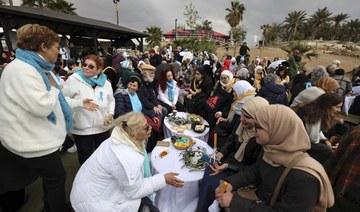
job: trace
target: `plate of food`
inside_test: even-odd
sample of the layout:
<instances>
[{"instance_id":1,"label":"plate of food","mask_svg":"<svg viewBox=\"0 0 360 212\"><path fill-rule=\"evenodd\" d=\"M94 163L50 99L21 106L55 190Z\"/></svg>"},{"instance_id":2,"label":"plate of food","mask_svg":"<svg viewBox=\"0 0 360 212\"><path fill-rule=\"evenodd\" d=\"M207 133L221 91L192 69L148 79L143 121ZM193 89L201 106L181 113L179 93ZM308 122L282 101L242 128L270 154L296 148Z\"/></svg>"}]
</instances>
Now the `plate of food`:
<instances>
[{"instance_id":1,"label":"plate of food","mask_svg":"<svg viewBox=\"0 0 360 212\"><path fill-rule=\"evenodd\" d=\"M203 118L201 116L194 114L188 114L187 116L188 122L192 123L190 124L197 123L202 124L203 122Z\"/></svg>"},{"instance_id":2,"label":"plate of food","mask_svg":"<svg viewBox=\"0 0 360 212\"><path fill-rule=\"evenodd\" d=\"M176 149L183 150L185 150L195 143L193 141L190 137L182 135L178 135L180 136L173 136L171 137L171 141Z\"/></svg>"},{"instance_id":3,"label":"plate of food","mask_svg":"<svg viewBox=\"0 0 360 212\"><path fill-rule=\"evenodd\" d=\"M172 116L168 116L167 119L172 126L180 126L188 124L188 120L186 118L182 117Z\"/></svg>"},{"instance_id":4,"label":"plate of food","mask_svg":"<svg viewBox=\"0 0 360 212\"><path fill-rule=\"evenodd\" d=\"M184 165L192 171L201 171L205 170L205 166L206 164L202 157L205 155L207 155L206 150L202 147L199 147L195 148L190 148L181 153L183 157L180 159L184 161Z\"/></svg>"},{"instance_id":5,"label":"plate of food","mask_svg":"<svg viewBox=\"0 0 360 212\"><path fill-rule=\"evenodd\" d=\"M205 131L207 126L208 128L209 126L210 125L206 125L197 123L193 123L191 126L192 130L197 133L201 133Z\"/></svg>"},{"instance_id":6,"label":"plate of food","mask_svg":"<svg viewBox=\"0 0 360 212\"><path fill-rule=\"evenodd\" d=\"M169 154L169 150L165 150L161 152L160 151L159 156L161 158L163 158Z\"/></svg>"}]
</instances>

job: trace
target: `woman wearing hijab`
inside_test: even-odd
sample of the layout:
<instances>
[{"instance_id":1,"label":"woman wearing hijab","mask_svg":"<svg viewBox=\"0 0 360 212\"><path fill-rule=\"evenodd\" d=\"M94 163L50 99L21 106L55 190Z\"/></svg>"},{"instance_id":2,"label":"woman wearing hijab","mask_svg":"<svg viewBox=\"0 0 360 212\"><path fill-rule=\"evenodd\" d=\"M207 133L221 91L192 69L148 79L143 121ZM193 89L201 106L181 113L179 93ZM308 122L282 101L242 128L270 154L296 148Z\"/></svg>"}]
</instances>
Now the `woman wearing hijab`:
<instances>
[{"instance_id":1,"label":"woman wearing hijab","mask_svg":"<svg viewBox=\"0 0 360 212\"><path fill-rule=\"evenodd\" d=\"M261 97L255 97L245 102L243 106L240 121L241 122L227 139L226 142L216 154L216 157L222 164L215 163L214 165L209 165L205 170L204 176L199 188L199 192L198 211L206 211L215 199L215 190L219 185L219 181L238 172L244 170L256 162L256 160L262 148L261 146L256 143L255 136L255 130L254 126L255 122L255 115L257 110L269 104L267 100Z\"/></svg>"},{"instance_id":2,"label":"woman wearing hijab","mask_svg":"<svg viewBox=\"0 0 360 212\"><path fill-rule=\"evenodd\" d=\"M92 154L94 147L97 148L105 140L110 137L110 126L112 123L115 105L111 83L107 79L106 75L102 73L103 65L103 59L95 55L89 55L84 58L83 68L71 75L64 85L63 91L72 109L74 122L74 127L72 132L78 152L79 163L83 164L86 160ZM83 99L88 99L93 105L92 111L85 110L83 106Z\"/></svg>"},{"instance_id":3,"label":"woman wearing hijab","mask_svg":"<svg viewBox=\"0 0 360 212\"><path fill-rule=\"evenodd\" d=\"M256 114L255 135L257 143L263 146L264 152L263 157L249 168L225 179L228 182L225 193L221 193L220 185L216 190L216 194L217 200L222 207L228 208L232 211L284 211L301 212L310 211L325 212L327 208L331 207L334 203L333 191L328 177L322 165L308 155L305 151L310 148L310 142L305 129L301 120L290 108L282 105L270 105L259 109ZM257 183L257 191L258 201L249 200L231 193L242 187ZM285 169L294 160L300 159L293 167L287 175L284 180L272 207L268 206L280 177Z\"/></svg>"},{"instance_id":4,"label":"woman wearing hijab","mask_svg":"<svg viewBox=\"0 0 360 212\"><path fill-rule=\"evenodd\" d=\"M217 118L217 122L218 128L219 128L226 132L226 135L224 135L224 137L230 134L234 127L235 120L238 119L241 113L243 104L248 100L252 98L256 95L255 88L251 86L252 85L248 82L244 80L239 80L241 81L238 81L234 84L233 89L234 100L232 104L228 113L224 113L220 111L215 113L215 117ZM223 133L221 133L216 132L221 135ZM223 118L226 117L228 118Z\"/></svg>"},{"instance_id":5,"label":"woman wearing hijab","mask_svg":"<svg viewBox=\"0 0 360 212\"><path fill-rule=\"evenodd\" d=\"M311 102L318 98L320 96L325 93L335 93L340 86L338 82L334 79L330 77L321 77L315 84L315 86L310 87L304 90L297 95L290 106L292 108L302 104L306 104Z\"/></svg>"},{"instance_id":6,"label":"woman wearing hijab","mask_svg":"<svg viewBox=\"0 0 360 212\"><path fill-rule=\"evenodd\" d=\"M130 112L116 119L115 127L110 138L106 140L82 166L75 177L70 196L72 207L78 212L85 212L90 211L94 212L111 211L158 211L152 204L150 197L154 192L163 188L168 184L178 188L182 188L185 183L177 178L177 173L156 174L152 176L150 170L150 165L145 146L145 140L149 138L151 133L152 127L147 123L143 114L138 112Z\"/></svg>"},{"instance_id":7,"label":"woman wearing hijab","mask_svg":"<svg viewBox=\"0 0 360 212\"><path fill-rule=\"evenodd\" d=\"M232 92L232 88L234 84L233 78L233 74L230 71L226 70L221 73L221 74L219 83L217 85L213 96L208 98L206 101L205 107L201 110L200 111L200 115L206 119L208 121L211 128L215 125L216 121L215 114L216 112L221 111L225 112L230 110L230 108L233 96Z\"/></svg>"}]
</instances>

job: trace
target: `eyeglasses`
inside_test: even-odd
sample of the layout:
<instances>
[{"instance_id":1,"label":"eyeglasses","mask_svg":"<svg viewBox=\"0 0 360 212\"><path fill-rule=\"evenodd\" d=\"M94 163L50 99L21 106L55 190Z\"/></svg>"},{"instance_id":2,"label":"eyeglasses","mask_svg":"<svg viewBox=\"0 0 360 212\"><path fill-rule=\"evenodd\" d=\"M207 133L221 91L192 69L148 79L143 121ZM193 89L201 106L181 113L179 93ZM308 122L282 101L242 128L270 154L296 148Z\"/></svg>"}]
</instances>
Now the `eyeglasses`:
<instances>
[{"instance_id":1,"label":"eyeglasses","mask_svg":"<svg viewBox=\"0 0 360 212\"><path fill-rule=\"evenodd\" d=\"M256 122L254 126L256 130L261 129L265 129L262 127L257 123Z\"/></svg>"},{"instance_id":2,"label":"eyeglasses","mask_svg":"<svg viewBox=\"0 0 360 212\"><path fill-rule=\"evenodd\" d=\"M84 63L83 66L84 68L88 67L89 69L93 69L96 67L90 64L89 65L86 63Z\"/></svg>"},{"instance_id":3,"label":"eyeglasses","mask_svg":"<svg viewBox=\"0 0 360 212\"><path fill-rule=\"evenodd\" d=\"M144 128L143 128L146 132L150 130L151 128L152 127L148 124L146 124Z\"/></svg>"}]
</instances>

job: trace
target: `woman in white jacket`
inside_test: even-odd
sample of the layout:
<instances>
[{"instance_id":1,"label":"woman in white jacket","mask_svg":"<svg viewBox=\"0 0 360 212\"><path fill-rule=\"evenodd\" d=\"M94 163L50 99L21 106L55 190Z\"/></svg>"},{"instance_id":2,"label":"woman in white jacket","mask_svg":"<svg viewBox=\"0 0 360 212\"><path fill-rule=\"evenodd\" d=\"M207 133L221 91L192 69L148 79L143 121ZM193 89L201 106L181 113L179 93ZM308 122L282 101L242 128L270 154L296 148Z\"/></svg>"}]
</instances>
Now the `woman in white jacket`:
<instances>
[{"instance_id":1,"label":"woman in white jacket","mask_svg":"<svg viewBox=\"0 0 360 212\"><path fill-rule=\"evenodd\" d=\"M180 90L178 86L176 81L174 79L174 73L171 69L170 66L168 66L160 73L158 83L158 97L157 97L163 107L166 107L168 113L172 113L173 110L184 111L184 106L178 101L179 93Z\"/></svg>"},{"instance_id":2,"label":"woman in white jacket","mask_svg":"<svg viewBox=\"0 0 360 212\"><path fill-rule=\"evenodd\" d=\"M105 140L110 137L109 129L109 125L111 125L113 117L115 105L111 83L107 80L106 75L101 72L103 68L103 60L99 57L95 55L87 55L84 60L83 68L71 75L67 81L64 84L63 92L66 97L69 104L72 109L73 114L74 126L72 132L78 151L78 157L80 164L83 164L86 160L92 154L94 147L96 148ZM83 107L83 99L87 99L93 106L91 111L87 110Z\"/></svg>"},{"instance_id":3,"label":"woman in white jacket","mask_svg":"<svg viewBox=\"0 0 360 212\"><path fill-rule=\"evenodd\" d=\"M143 207L154 207L148 197L154 192L163 188L167 184L180 188L184 186L184 182L176 178L177 173L157 174L151 177L149 160L147 156L144 140L150 137L151 131L151 126L147 124L146 120L143 114L139 112L130 112L116 119L115 127L110 138L105 141L101 145L87 161L82 165L75 178L70 197L72 203L72 207L78 212L82 212L89 211L93 212L102 211L138 211L143 209Z\"/></svg>"}]
</instances>

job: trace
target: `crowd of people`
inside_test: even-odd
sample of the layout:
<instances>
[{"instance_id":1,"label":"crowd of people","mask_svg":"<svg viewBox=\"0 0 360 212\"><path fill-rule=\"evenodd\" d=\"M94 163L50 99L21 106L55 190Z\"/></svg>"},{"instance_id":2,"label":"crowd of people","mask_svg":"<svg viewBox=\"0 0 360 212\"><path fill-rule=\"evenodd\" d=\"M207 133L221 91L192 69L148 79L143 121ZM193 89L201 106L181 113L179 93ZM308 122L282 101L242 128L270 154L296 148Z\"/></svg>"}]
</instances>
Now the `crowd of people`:
<instances>
[{"instance_id":1,"label":"crowd of people","mask_svg":"<svg viewBox=\"0 0 360 212\"><path fill-rule=\"evenodd\" d=\"M60 46L61 40L55 32L44 26L28 23L17 30L17 47L13 60L2 65L0 87L0 165L0 205L3 211L17 211L24 200L25 188L40 176L43 187L44 211L58 212L73 211L159 211L153 203L154 192L168 185L181 189L185 183L173 172L151 175L149 156L157 141L164 139L163 128L164 117L177 110L199 115L210 124L210 136L208 144L213 145L213 133L217 134L218 141L215 164L207 164L200 186L197 212L207 211L217 205L232 211L359 211L360 175L357 168L359 160L359 126L340 135L336 128L344 122L340 115L345 96L352 95L352 86L359 86L359 70L351 80L344 76L345 71L337 59L325 68L320 63L308 75L305 70L296 70L297 74L293 77L294 68L301 58L301 52L295 49L287 59L275 58L273 62L266 58L256 57L251 61L250 49L244 42L237 57L228 54L223 62L215 54L204 51L198 52L179 46L173 48L170 44L149 49L148 54L132 55L122 49L109 47L107 54L100 47L97 51L74 57L68 46ZM71 204L65 200L65 184L66 174L59 152L76 146L80 168L74 180L70 196ZM255 190L256 200L241 196L244 190ZM354 100L353 111L360 107L360 100Z\"/></svg>"}]
</instances>

